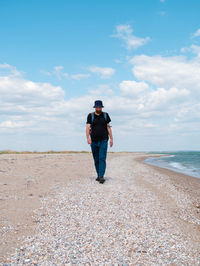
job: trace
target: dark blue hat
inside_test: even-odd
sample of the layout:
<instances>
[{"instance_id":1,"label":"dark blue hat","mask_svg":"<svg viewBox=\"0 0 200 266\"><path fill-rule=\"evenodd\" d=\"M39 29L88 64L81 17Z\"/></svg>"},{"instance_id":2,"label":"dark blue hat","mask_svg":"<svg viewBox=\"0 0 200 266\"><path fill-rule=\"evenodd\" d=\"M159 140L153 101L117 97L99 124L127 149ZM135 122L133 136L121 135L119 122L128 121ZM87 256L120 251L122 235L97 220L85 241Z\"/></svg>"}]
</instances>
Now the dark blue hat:
<instances>
[{"instance_id":1,"label":"dark blue hat","mask_svg":"<svg viewBox=\"0 0 200 266\"><path fill-rule=\"evenodd\" d=\"M96 100L93 107L95 108L96 107L104 107L102 101L100 100Z\"/></svg>"}]
</instances>

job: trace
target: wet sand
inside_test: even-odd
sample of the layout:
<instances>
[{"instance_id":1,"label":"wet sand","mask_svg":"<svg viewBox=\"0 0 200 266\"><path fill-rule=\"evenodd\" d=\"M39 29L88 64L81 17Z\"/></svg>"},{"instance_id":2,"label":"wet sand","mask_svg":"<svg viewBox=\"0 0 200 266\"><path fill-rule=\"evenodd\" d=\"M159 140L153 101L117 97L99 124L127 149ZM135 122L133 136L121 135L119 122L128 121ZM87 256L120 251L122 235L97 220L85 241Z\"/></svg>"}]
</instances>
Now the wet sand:
<instances>
[{"instance_id":1,"label":"wet sand","mask_svg":"<svg viewBox=\"0 0 200 266\"><path fill-rule=\"evenodd\" d=\"M199 206L199 211L195 209L197 213L200 213L200 178L187 175L188 174L179 173L172 170L163 168L158 166L151 165L147 164L154 170L158 172L163 175L167 175L169 179L171 184L176 187L176 189L188 194L190 197L194 207ZM139 156L136 160L141 163L147 165L144 161L145 159L149 157L153 157L154 155L148 156L150 155L147 155L143 156ZM154 156L159 157L159 154Z\"/></svg>"}]
</instances>

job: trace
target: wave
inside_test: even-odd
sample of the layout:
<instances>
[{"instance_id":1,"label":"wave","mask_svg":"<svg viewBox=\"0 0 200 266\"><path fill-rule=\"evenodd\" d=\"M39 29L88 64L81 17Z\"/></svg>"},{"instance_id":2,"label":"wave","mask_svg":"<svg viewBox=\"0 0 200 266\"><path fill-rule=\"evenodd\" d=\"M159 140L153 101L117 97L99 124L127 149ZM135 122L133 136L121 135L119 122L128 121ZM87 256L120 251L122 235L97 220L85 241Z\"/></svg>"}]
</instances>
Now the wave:
<instances>
[{"instance_id":1,"label":"wave","mask_svg":"<svg viewBox=\"0 0 200 266\"><path fill-rule=\"evenodd\" d=\"M181 169L182 170L186 170L187 168L180 163L176 162L171 162L168 164L175 168Z\"/></svg>"},{"instance_id":2,"label":"wave","mask_svg":"<svg viewBox=\"0 0 200 266\"><path fill-rule=\"evenodd\" d=\"M194 157L191 156L191 153L187 155L190 155L186 157L182 157L182 153L180 154L177 153L176 155L173 154L165 156L153 157L149 157L144 160L145 163L152 165L159 166L159 167L168 169L191 176L195 177L200 178L200 166L198 162L199 162L199 155Z\"/></svg>"}]
</instances>

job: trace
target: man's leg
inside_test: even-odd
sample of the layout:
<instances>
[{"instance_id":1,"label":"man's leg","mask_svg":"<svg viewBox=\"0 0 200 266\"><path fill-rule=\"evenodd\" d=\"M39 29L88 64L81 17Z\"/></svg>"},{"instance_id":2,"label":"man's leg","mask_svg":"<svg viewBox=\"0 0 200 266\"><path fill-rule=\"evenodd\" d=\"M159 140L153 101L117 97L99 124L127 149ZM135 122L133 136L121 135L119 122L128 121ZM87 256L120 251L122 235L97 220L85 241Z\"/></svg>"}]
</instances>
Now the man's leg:
<instances>
[{"instance_id":1,"label":"man's leg","mask_svg":"<svg viewBox=\"0 0 200 266\"><path fill-rule=\"evenodd\" d=\"M99 157L99 175L100 177L104 177L104 175L106 168L106 158L107 154L108 140L106 139L101 141L100 142Z\"/></svg>"},{"instance_id":2,"label":"man's leg","mask_svg":"<svg viewBox=\"0 0 200 266\"><path fill-rule=\"evenodd\" d=\"M99 175L99 147L98 142L92 141L91 146L92 153L94 161L97 174L98 177Z\"/></svg>"}]
</instances>

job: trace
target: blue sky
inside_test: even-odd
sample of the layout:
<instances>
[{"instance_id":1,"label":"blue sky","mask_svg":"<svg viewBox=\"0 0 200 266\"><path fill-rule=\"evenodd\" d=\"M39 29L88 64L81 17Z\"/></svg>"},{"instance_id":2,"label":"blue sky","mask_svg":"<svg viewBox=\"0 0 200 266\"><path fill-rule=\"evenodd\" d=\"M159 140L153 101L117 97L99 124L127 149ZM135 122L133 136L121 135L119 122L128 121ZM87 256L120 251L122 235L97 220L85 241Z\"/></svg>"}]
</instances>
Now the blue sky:
<instances>
[{"instance_id":1,"label":"blue sky","mask_svg":"<svg viewBox=\"0 0 200 266\"><path fill-rule=\"evenodd\" d=\"M85 135L85 126L87 114L93 110L92 105L97 98L103 100L106 111L110 114L114 139L114 146L109 150L118 151L122 150L139 151L162 150L199 150L200 106L198 101L200 94L200 22L199 15L200 1L174 0L144 0L74 1L51 0L45 1L19 1L0 0L0 102L1 106L0 129L1 138L0 143L0 149L33 150L89 150Z\"/></svg>"}]
</instances>

